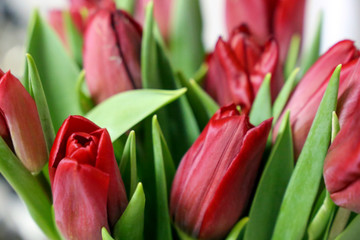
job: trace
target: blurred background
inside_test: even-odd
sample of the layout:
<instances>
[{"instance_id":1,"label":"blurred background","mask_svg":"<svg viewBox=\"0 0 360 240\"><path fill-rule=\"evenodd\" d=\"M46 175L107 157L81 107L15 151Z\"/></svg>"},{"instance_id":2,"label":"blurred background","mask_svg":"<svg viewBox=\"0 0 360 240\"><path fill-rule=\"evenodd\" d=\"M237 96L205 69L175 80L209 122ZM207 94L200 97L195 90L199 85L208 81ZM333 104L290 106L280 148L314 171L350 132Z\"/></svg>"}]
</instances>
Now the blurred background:
<instances>
[{"instance_id":1,"label":"blurred background","mask_svg":"<svg viewBox=\"0 0 360 240\"><path fill-rule=\"evenodd\" d=\"M25 61L25 46L26 42L27 26L33 9L37 7L44 16L49 9L58 8L65 8L68 0L0 0L0 68L4 71L11 70L13 74L18 77L22 77ZM360 32L359 26L360 22L360 0L307 0L304 35L304 40L303 44L305 48L310 43L320 12L323 14L323 28L321 37L321 52L325 51L332 45L338 41L346 38L355 40L359 48ZM46 239L29 215L25 207L0 174L0 240L5 239L17 240L15 239L37 240ZM226 34L224 18L224 0L200 0L202 9L202 13L204 21L203 40L207 51L211 51L220 35L226 38Z\"/></svg>"}]
</instances>

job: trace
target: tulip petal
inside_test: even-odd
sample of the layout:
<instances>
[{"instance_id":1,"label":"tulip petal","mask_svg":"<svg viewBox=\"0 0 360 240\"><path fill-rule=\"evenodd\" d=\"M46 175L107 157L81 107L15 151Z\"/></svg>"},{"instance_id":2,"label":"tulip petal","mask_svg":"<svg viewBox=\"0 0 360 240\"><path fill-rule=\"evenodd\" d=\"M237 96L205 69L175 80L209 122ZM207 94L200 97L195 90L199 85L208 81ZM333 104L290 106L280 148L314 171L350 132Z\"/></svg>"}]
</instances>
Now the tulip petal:
<instances>
[{"instance_id":1,"label":"tulip petal","mask_svg":"<svg viewBox=\"0 0 360 240\"><path fill-rule=\"evenodd\" d=\"M17 155L27 169L32 172L39 172L47 161L47 149L37 109L35 102L19 81L9 72L8 72L0 78L0 110L4 120L7 125L16 155Z\"/></svg>"},{"instance_id":2,"label":"tulip petal","mask_svg":"<svg viewBox=\"0 0 360 240\"><path fill-rule=\"evenodd\" d=\"M238 62L237 58L229 45L220 38L217 43L214 52L209 59L208 66L209 64L209 70L205 82L205 88L208 93L222 106L233 103L239 104L244 112L248 112L251 106L251 104L254 98L253 89L245 71Z\"/></svg>"},{"instance_id":3,"label":"tulip petal","mask_svg":"<svg viewBox=\"0 0 360 240\"><path fill-rule=\"evenodd\" d=\"M58 131L57 135L50 153L49 164L49 174L52 185L53 185L56 169L60 161L65 157L67 141L71 134L75 132L81 132L90 133L100 128L92 122L80 116L69 116L64 122Z\"/></svg>"},{"instance_id":4,"label":"tulip petal","mask_svg":"<svg viewBox=\"0 0 360 240\"><path fill-rule=\"evenodd\" d=\"M117 165L110 136L106 129L100 129L90 134L99 138L99 142L96 163L96 168L109 175L109 184L108 207L108 212L109 222L112 227L124 211L128 203L125 189L124 184L121 178L120 172Z\"/></svg>"},{"instance_id":5,"label":"tulip petal","mask_svg":"<svg viewBox=\"0 0 360 240\"><path fill-rule=\"evenodd\" d=\"M63 234L68 239L101 239L101 229L103 226L109 229L107 217L107 199L109 183L109 176L101 171L89 165L82 165L71 159L63 159L58 166L58 170L53 183L53 193L55 214L55 218L57 225Z\"/></svg>"},{"instance_id":6,"label":"tulip petal","mask_svg":"<svg viewBox=\"0 0 360 240\"><path fill-rule=\"evenodd\" d=\"M247 24L253 32L256 37L257 41L262 44L266 41L269 36L272 23L271 8L275 5L270 3L270 1L260 0L254 0L250 1L246 0L226 0L226 21L227 27L229 34L236 27L241 24Z\"/></svg>"},{"instance_id":7,"label":"tulip petal","mask_svg":"<svg viewBox=\"0 0 360 240\"><path fill-rule=\"evenodd\" d=\"M273 101L281 89L283 82L280 65L278 64L278 60L279 54L278 45L274 39L273 40L268 41L263 52L258 60L256 64L250 73L250 78L254 93L257 93L263 81L263 80L267 73L272 73L271 84L271 94Z\"/></svg>"},{"instance_id":8,"label":"tulip petal","mask_svg":"<svg viewBox=\"0 0 360 240\"><path fill-rule=\"evenodd\" d=\"M304 77L299 83L285 108L291 110L291 118L304 107L304 103L309 101L309 100L315 93L319 88L322 85L326 82L331 75L335 68L339 64L344 64L350 61L356 56L357 52L356 48L353 41L345 40L336 44L332 47L324 54L320 57L318 61L311 67Z\"/></svg>"},{"instance_id":9,"label":"tulip petal","mask_svg":"<svg viewBox=\"0 0 360 240\"><path fill-rule=\"evenodd\" d=\"M261 161L261 157L266 145L267 137L270 131L272 123L272 119L268 119L256 127L249 130L244 137L240 152L239 153L228 168L220 183L214 191L201 223L199 238L219 238L225 235L240 216L248 201L257 175L252 173L257 173ZM255 145L258 147L254 150ZM239 186L236 188L233 186Z\"/></svg>"},{"instance_id":10,"label":"tulip petal","mask_svg":"<svg viewBox=\"0 0 360 240\"><path fill-rule=\"evenodd\" d=\"M122 57L130 78L135 88L141 88L141 77L140 60L141 52L142 30L139 24L131 18L126 12L122 11L117 11L117 14L114 14L113 18L113 22L117 38L119 50Z\"/></svg>"}]
</instances>

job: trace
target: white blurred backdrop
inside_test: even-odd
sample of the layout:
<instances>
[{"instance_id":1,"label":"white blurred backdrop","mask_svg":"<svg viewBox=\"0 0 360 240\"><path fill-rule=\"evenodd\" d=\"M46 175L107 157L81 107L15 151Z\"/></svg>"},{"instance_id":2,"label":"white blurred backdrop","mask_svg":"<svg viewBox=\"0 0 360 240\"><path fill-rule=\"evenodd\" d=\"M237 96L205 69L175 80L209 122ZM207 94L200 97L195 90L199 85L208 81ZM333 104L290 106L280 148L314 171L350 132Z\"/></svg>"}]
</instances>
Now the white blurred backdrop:
<instances>
[{"instance_id":1,"label":"white blurred backdrop","mask_svg":"<svg viewBox=\"0 0 360 240\"><path fill-rule=\"evenodd\" d=\"M4 71L11 70L16 76L21 77L23 73L27 25L29 19L33 8L37 7L42 13L46 13L49 9L66 7L68 0L0 0L0 68ZM315 27L319 13L323 11L323 28L321 42L321 52L323 52L336 42L346 38L355 40L359 47L360 35L360 0L308 0L306 9L305 32L305 47L308 45ZM13 239L40 240L45 238L35 224L33 223L24 206L11 189L0 176L0 239ZM204 23L203 39L207 51L211 52L220 34L226 38L224 15L224 0L200 0L203 13Z\"/></svg>"}]
</instances>

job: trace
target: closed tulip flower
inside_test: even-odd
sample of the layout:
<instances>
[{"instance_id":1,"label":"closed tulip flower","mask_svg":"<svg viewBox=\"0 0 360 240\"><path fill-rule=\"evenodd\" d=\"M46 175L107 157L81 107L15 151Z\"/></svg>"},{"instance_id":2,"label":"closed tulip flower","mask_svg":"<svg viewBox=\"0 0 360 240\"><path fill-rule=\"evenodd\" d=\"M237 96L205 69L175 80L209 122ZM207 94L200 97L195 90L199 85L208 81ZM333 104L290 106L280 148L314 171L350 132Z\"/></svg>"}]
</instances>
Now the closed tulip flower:
<instances>
[{"instance_id":1,"label":"closed tulip flower","mask_svg":"<svg viewBox=\"0 0 360 240\"><path fill-rule=\"evenodd\" d=\"M231 103L235 103L241 106L243 112L249 112L256 95L264 78L267 73L272 73L271 86L271 91L273 99L277 95L282 85L282 80L277 63L278 63L278 47L276 41L271 38L264 46L257 44L249 30L244 24L236 29L232 34L228 42L225 42L221 37L217 43L214 52L209 56L207 62L209 69L205 81L204 86L207 92L222 106L227 105Z\"/></svg>"},{"instance_id":2,"label":"closed tulip flower","mask_svg":"<svg viewBox=\"0 0 360 240\"><path fill-rule=\"evenodd\" d=\"M311 127L313 119L314 119L327 85L335 68L339 64L343 64L342 71L341 69L338 97L343 96L346 92L347 87L350 80L350 76L355 66L358 56L358 51L352 41L345 40L336 44L320 57L316 63L311 67L295 89L286 106L284 112L290 109L290 122L293 132L294 152L296 157L298 157L304 144L308 133ZM274 141L276 136L282 117L280 117L274 129Z\"/></svg>"},{"instance_id":3,"label":"closed tulip flower","mask_svg":"<svg viewBox=\"0 0 360 240\"><path fill-rule=\"evenodd\" d=\"M285 59L291 38L295 34L302 34L305 3L305 0L254 0L250 1L246 0L226 0L226 24L229 33L236 27L241 24L246 24L255 32L253 32L256 39L259 43L263 43L267 40L269 36L274 36L279 41L280 51L280 58L282 62Z\"/></svg>"},{"instance_id":4,"label":"closed tulip flower","mask_svg":"<svg viewBox=\"0 0 360 240\"><path fill-rule=\"evenodd\" d=\"M49 173L52 189L56 223L63 235L68 239L101 239L101 228L105 226L108 230L114 225L121 215L127 205L127 199L124 186L115 158L112 143L109 135L106 129L102 129L93 123L81 116L71 116L64 121L58 132L50 153L49 166Z\"/></svg>"},{"instance_id":5,"label":"closed tulip flower","mask_svg":"<svg viewBox=\"0 0 360 240\"><path fill-rule=\"evenodd\" d=\"M84 41L83 58L87 84L91 95L95 102L99 103L113 95L125 91L141 87L141 75L140 64L141 46L142 32L141 28L126 12L119 10L116 11L100 10L90 19L85 32Z\"/></svg>"},{"instance_id":6,"label":"closed tulip flower","mask_svg":"<svg viewBox=\"0 0 360 240\"><path fill-rule=\"evenodd\" d=\"M255 128L249 122L248 116L244 114L240 115L234 104L220 108L214 115L198 138L182 159L173 181L170 204L171 215L176 225L184 231L196 238L205 239L219 239L227 233L240 217L250 197L271 126L271 119L265 121Z\"/></svg>"},{"instance_id":7,"label":"closed tulip flower","mask_svg":"<svg viewBox=\"0 0 360 240\"><path fill-rule=\"evenodd\" d=\"M41 170L47 161L48 156L47 149L35 101L33 99L23 86L18 79L11 74L10 71L4 74L0 69L0 135L15 153L24 165L30 172L37 173Z\"/></svg>"}]
</instances>

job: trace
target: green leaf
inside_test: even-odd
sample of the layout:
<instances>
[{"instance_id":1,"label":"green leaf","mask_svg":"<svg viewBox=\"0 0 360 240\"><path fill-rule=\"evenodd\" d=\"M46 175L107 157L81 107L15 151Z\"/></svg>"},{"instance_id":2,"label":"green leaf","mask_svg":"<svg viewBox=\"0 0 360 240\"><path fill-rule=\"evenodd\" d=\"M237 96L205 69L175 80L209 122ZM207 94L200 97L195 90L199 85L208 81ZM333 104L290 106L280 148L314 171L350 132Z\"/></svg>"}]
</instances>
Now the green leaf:
<instances>
[{"instance_id":1,"label":"green leaf","mask_svg":"<svg viewBox=\"0 0 360 240\"><path fill-rule=\"evenodd\" d=\"M76 80L80 71L77 66L68 55L59 39L47 23L40 17L38 12L36 10L33 15L29 29L27 52L33 57L37 65L52 119L55 130L59 128L64 120L70 115L75 115L81 112L78 104L75 90ZM29 82L25 75L25 86L28 86Z\"/></svg>"},{"instance_id":2,"label":"green leaf","mask_svg":"<svg viewBox=\"0 0 360 240\"><path fill-rule=\"evenodd\" d=\"M39 74L34 60L30 54L26 54L28 67L28 75L29 85L33 94L36 104L40 120L46 143L49 154L53 144L55 137L54 127L52 123L48 105L46 99Z\"/></svg>"},{"instance_id":3,"label":"green leaf","mask_svg":"<svg viewBox=\"0 0 360 240\"><path fill-rule=\"evenodd\" d=\"M147 7L147 11L142 48L142 78L144 88L178 89L180 84L176 81L169 61L165 50L163 41L157 29L153 16L153 6L151 2ZM194 114L185 96L184 96L161 111L157 113L159 116L160 122L164 128L164 134L169 141L169 145L174 157L178 162L186 151L196 139L200 133ZM178 142L178 139L182 139L181 143Z\"/></svg>"},{"instance_id":4,"label":"green leaf","mask_svg":"<svg viewBox=\"0 0 360 240\"><path fill-rule=\"evenodd\" d=\"M176 71L181 71L188 78L192 77L193 75L201 65L204 59L204 48L202 42L202 21L199 0L184 0L180 1L175 1L173 8L174 12L172 21L172 25L170 39L170 46L172 63Z\"/></svg>"},{"instance_id":5,"label":"green leaf","mask_svg":"<svg viewBox=\"0 0 360 240\"><path fill-rule=\"evenodd\" d=\"M98 105L89 112L86 117L98 125L107 129L113 141L115 140L133 126L160 108L178 98L186 92L186 89L173 90L175 91L165 90L136 90L128 91L115 95Z\"/></svg>"},{"instance_id":6,"label":"green leaf","mask_svg":"<svg viewBox=\"0 0 360 240\"><path fill-rule=\"evenodd\" d=\"M86 94L84 90L85 72L86 71L82 70L79 75L77 79L76 86L76 92L78 101L80 105L80 107L83 113L86 113L92 109L95 105L90 96L88 95L90 94Z\"/></svg>"},{"instance_id":7,"label":"green leaf","mask_svg":"<svg viewBox=\"0 0 360 240\"><path fill-rule=\"evenodd\" d=\"M314 209L316 210L316 215L312 217L312 220L308 228L308 239L320 239L322 235L326 240L329 233L331 224L336 210L336 206L331 199L328 191L325 188L318 199L319 202L321 199L323 203L318 207L318 202L316 204ZM332 116L331 143L332 143L340 129L338 118L334 110L332 113Z\"/></svg>"},{"instance_id":8,"label":"green leaf","mask_svg":"<svg viewBox=\"0 0 360 240\"><path fill-rule=\"evenodd\" d=\"M332 113L336 108L341 64L335 70L330 80L315 117L303 148L298 159L296 166L286 190L274 231L273 239L302 239L314 201L316 197L322 176L323 164L329 145L331 136L331 129Z\"/></svg>"},{"instance_id":9,"label":"green leaf","mask_svg":"<svg viewBox=\"0 0 360 240\"><path fill-rule=\"evenodd\" d=\"M138 183L135 191L127 207L119 220L115 225L114 230L114 235L116 240L128 239L137 240L143 240L144 221L145 195L143 189L142 183Z\"/></svg>"},{"instance_id":10,"label":"green leaf","mask_svg":"<svg viewBox=\"0 0 360 240\"><path fill-rule=\"evenodd\" d=\"M111 236L105 227L102 227L101 231L102 235L102 240L113 240L115 239L111 237Z\"/></svg>"},{"instance_id":11,"label":"green leaf","mask_svg":"<svg viewBox=\"0 0 360 240\"><path fill-rule=\"evenodd\" d=\"M151 1L147 4L146 9L145 22L144 24L142 41L141 60L141 68L142 84L143 88L161 88L160 74L156 65L157 61L157 48L154 33L153 34L155 24L153 14L153 2Z\"/></svg>"},{"instance_id":12,"label":"green leaf","mask_svg":"<svg viewBox=\"0 0 360 240\"><path fill-rule=\"evenodd\" d=\"M312 41L310 46L306 48L306 50L303 54L301 61L300 68L301 72L300 70L299 80L304 76L307 71L316 61L319 57L320 51L321 36L323 21L323 16L322 11L319 16L316 28L315 27L316 31L314 33Z\"/></svg>"},{"instance_id":13,"label":"green leaf","mask_svg":"<svg viewBox=\"0 0 360 240\"><path fill-rule=\"evenodd\" d=\"M24 167L20 161L8 147L4 141L0 136L0 172L9 183L24 202L33 219L46 235L50 239L61 239L55 226L52 215L52 207L50 198L45 192L38 180Z\"/></svg>"},{"instance_id":14,"label":"green leaf","mask_svg":"<svg viewBox=\"0 0 360 240\"><path fill-rule=\"evenodd\" d=\"M169 214L168 199L168 195L170 194L172 181L175 174L175 168L168 150L166 148L160 127L157 120L157 116L155 115L152 121L153 146L154 154L155 180L156 191L157 205L157 239L172 239L171 228L171 223Z\"/></svg>"},{"instance_id":15,"label":"green leaf","mask_svg":"<svg viewBox=\"0 0 360 240\"><path fill-rule=\"evenodd\" d=\"M293 89L295 88L296 84L296 77L299 71L299 68L295 68L297 69L293 70L289 77L285 83L285 84L278 95L274 103L273 108L273 117L274 117L273 121L273 125L275 125L289 98Z\"/></svg>"},{"instance_id":16,"label":"green leaf","mask_svg":"<svg viewBox=\"0 0 360 240\"><path fill-rule=\"evenodd\" d=\"M331 137L331 141L332 143L340 130L340 126L339 121L337 115L335 111L333 111L332 116L332 124Z\"/></svg>"},{"instance_id":17,"label":"green leaf","mask_svg":"<svg viewBox=\"0 0 360 240\"><path fill-rule=\"evenodd\" d=\"M360 215L357 215L351 222L343 232L337 237L336 236L336 240L351 240L358 239L360 234Z\"/></svg>"},{"instance_id":18,"label":"green leaf","mask_svg":"<svg viewBox=\"0 0 360 240\"><path fill-rule=\"evenodd\" d=\"M256 126L263 122L263 121L272 117L271 100L271 94L270 87L271 75L269 72L265 77L262 83L254 101L249 115L251 123Z\"/></svg>"},{"instance_id":19,"label":"green leaf","mask_svg":"<svg viewBox=\"0 0 360 240\"><path fill-rule=\"evenodd\" d=\"M135 9L136 3L136 1L134 0L115 0L116 5L117 9L122 9L126 11L131 15L133 15Z\"/></svg>"},{"instance_id":20,"label":"green leaf","mask_svg":"<svg viewBox=\"0 0 360 240\"><path fill-rule=\"evenodd\" d=\"M187 80L183 75L179 73L178 78L182 86L188 89L186 96L194 113L198 123L201 129L203 129L211 118L219 108L219 107L215 101L200 87L194 79Z\"/></svg>"},{"instance_id":21,"label":"green leaf","mask_svg":"<svg viewBox=\"0 0 360 240\"><path fill-rule=\"evenodd\" d=\"M264 239L269 239L273 231L283 197L294 167L294 158L291 128L289 121L289 112L287 112L283 119L275 145L273 147L257 188L255 196L251 206L249 217L250 219L247 225L244 239L249 240L255 239L259 240Z\"/></svg>"},{"instance_id":22,"label":"green leaf","mask_svg":"<svg viewBox=\"0 0 360 240\"><path fill-rule=\"evenodd\" d=\"M124 150L122 157L120 161L119 167L124 184L129 197L130 199L133 194L137 186L138 182L137 170L136 157L136 143L135 132L131 131L129 135L125 145Z\"/></svg>"},{"instance_id":23,"label":"green leaf","mask_svg":"<svg viewBox=\"0 0 360 240\"><path fill-rule=\"evenodd\" d=\"M82 35L77 28L74 23L71 16L69 11L64 11L63 13L63 17L65 28L65 33L71 52L73 58L78 65L78 66L82 66L83 59L82 59L83 39Z\"/></svg>"},{"instance_id":24,"label":"green leaf","mask_svg":"<svg viewBox=\"0 0 360 240\"><path fill-rule=\"evenodd\" d=\"M243 239L244 232L246 231L249 219L249 217L244 217L235 225L228 235L225 240L232 240Z\"/></svg>"},{"instance_id":25,"label":"green leaf","mask_svg":"<svg viewBox=\"0 0 360 240\"><path fill-rule=\"evenodd\" d=\"M289 79L290 74L293 72L296 67L296 65L298 58L301 40L301 38L299 34L294 34L291 39L291 41L287 56L284 68L284 77L286 80Z\"/></svg>"}]
</instances>

